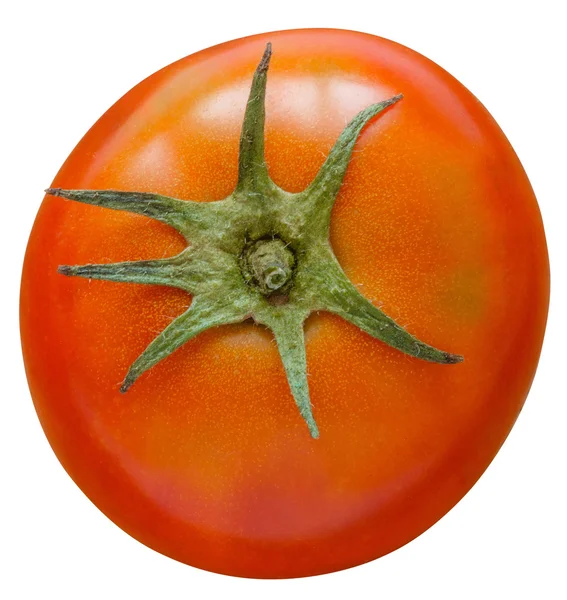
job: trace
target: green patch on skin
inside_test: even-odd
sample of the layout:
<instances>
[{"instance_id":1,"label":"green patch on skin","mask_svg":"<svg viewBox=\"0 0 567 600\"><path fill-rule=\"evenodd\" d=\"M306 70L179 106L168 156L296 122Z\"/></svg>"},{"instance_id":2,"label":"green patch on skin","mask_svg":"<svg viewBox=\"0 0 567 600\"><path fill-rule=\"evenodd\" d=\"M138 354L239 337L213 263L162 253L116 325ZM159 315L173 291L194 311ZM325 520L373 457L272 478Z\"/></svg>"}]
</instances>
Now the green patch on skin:
<instances>
[{"instance_id":1,"label":"green patch on skin","mask_svg":"<svg viewBox=\"0 0 567 600\"><path fill-rule=\"evenodd\" d=\"M485 274L481 267L472 265L470 266L464 266L454 272L448 277L446 289L441 296L442 309L447 313L450 311L461 319L468 322L472 319L477 319L481 318L486 307L487 287Z\"/></svg>"},{"instance_id":2,"label":"green patch on skin","mask_svg":"<svg viewBox=\"0 0 567 600\"><path fill-rule=\"evenodd\" d=\"M308 387L303 322L312 311L327 311L335 313L381 341L413 357L440 364L454 364L462 361L464 357L436 349L415 338L360 294L346 276L333 253L329 239L331 213L359 134L371 119L402 99L400 95L368 107L355 116L344 129L312 183L303 192L291 194L278 187L269 176L264 156L265 89L272 47L269 43L254 75L245 114L240 142L237 186L233 193L221 201L202 203L171 198L156 194L107 190L78 190L48 189L48 194L97 206L141 214L164 222L182 234L190 245L177 256L165 259L81 266L61 266L58 271L64 275L121 282L141 283L177 287L193 295L193 301L188 310L174 320L144 351L130 368L121 387L125 393L140 376L192 338L211 327L243 321L250 318L272 330L281 356L291 392L313 438L320 436L313 416Z\"/></svg>"}]
</instances>

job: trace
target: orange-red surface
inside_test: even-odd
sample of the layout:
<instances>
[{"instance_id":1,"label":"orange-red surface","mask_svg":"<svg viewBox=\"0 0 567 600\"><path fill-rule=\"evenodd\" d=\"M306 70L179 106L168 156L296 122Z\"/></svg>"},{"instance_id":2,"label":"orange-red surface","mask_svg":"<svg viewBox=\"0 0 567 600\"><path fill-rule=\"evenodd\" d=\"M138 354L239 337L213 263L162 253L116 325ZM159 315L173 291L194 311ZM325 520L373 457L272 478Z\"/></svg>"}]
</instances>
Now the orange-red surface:
<instances>
[{"instance_id":1,"label":"orange-red surface","mask_svg":"<svg viewBox=\"0 0 567 600\"><path fill-rule=\"evenodd\" d=\"M332 216L331 239L336 254L348 276L367 297L423 341L466 358L461 365L443 366L408 358L330 314L311 315L306 326L309 385L321 439L312 440L292 400L275 344L269 332L250 323L213 329L190 342L143 376L125 396L118 389L129 367L150 341L191 302L183 292L168 288L67 278L57 273L57 265L159 258L180 252L185 243L173 229L144 217L46 196L31 235L22 281L21 322L24 355L32 396L49 441L68 473L103 512L140 541L183 562L219 572L256 577L305 576L347 567L384 555L420 534L442 516L469 490L498 450L522 407L535 371L544 332L548 300L548 266L545 239L536 201L523 169L502 132L481 104L458 82L436 65L411 50L379 38L350 32L302 30L251 37L208 49L171 65L141 83L110 109L77 146L53 182L54 187L150 191L203 202L224 198L236 186L238 138L252 74L268 40L274 45L267 87L266 157L272 179L286 190L300 191L310 183L346 122L365 106L403 92L404 100L369 124L360 137Z\"/></svg>"}]
</instances>

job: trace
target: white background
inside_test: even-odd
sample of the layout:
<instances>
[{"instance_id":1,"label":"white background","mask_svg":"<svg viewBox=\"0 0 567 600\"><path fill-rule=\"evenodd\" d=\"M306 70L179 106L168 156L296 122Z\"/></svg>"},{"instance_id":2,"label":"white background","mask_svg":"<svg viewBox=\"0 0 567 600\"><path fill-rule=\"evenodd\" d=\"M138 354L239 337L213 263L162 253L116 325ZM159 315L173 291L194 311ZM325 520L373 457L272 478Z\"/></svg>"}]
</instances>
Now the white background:
<instances>
[{"instance_id":1,"label":"white background","mask_svg":"<svg viewBox=\"0 0 567 600\"><path fill-rule=\"evenodd\" d=\"M0 417L0 598L7 600L239 598L277 600L290 597L417 599L567 599L567 396L565 378L567 370L567 232L566 70L567 54L560 0L519 1L375 1L243 0L202 2L155 0L148 2L50 0L46 2L4 2L0 11L1 36L0 157L2 215L0 221L2 343L0 347L1 390ZM336 27L365 31L398 41L430 57L462 81L490 110L512 142L532 181L543 213L551 254L553 290L548 330L539 370L525 409L499 455L472 491L440 522L411 544L375 562L340 573L302 580L264 581L237 579L199 571L159 555L130 538L93 507L64 472L49 447L36 418L26 384L20 352L17 316L20 271L27 238L44 189L87 128L118 98L140 80L174 60L214 44L253 33L301 27Z\"/></svg>"}]
</instances>

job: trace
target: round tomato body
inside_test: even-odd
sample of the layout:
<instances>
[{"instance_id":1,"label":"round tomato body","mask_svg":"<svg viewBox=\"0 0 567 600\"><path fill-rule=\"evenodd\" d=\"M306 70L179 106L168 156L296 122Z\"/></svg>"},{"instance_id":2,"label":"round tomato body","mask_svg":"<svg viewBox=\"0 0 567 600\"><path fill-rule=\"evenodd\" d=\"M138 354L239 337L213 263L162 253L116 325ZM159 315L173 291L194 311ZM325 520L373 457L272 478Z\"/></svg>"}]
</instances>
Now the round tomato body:
<instances>
[{"instance_id":1,"label":"round tomato body","mask_svg":"<svg viewBox=\"0 0 567 600\"><path fill-rule=\"evenodd\" d=\"M88 497L115 523L152 549L194 566L226 574L254 577L299 577L334 571L372 560L405 544L435 523L470 489L498 451L525 401L538 361L547 316L549 277L545 238L536 200L519 160L496 123L473 95L437 65L401 45L365 34L333 30L299 30L253 36L217 46L174 63L142 82L116 103L81 140L52 183L59 188L136 190L207 203L229 196L237 183L239 137L252 74L268 40L274 46L266 97L265 153L270 176L282 189L297 193L309 185L348 120L368 105L402 93L402 100L362 130L331 216L330 240L342 268L364 295L419 338L465 357L461 365L437 365L407 357L329 312L313 313L304 324L309 385L321 438L310 438L295 407L271 331L248 321L207 330L154 367L124 396L119 389L129 367L157 334L192 303L189 294L167 287L70 278L58 273L58 266L160 258L181 252L187 243L172 227L147 217L46 196L36 219L26 255L21 290L21 329L27 376L40 421L60 462Z\"/></svg>"}]
</instances>

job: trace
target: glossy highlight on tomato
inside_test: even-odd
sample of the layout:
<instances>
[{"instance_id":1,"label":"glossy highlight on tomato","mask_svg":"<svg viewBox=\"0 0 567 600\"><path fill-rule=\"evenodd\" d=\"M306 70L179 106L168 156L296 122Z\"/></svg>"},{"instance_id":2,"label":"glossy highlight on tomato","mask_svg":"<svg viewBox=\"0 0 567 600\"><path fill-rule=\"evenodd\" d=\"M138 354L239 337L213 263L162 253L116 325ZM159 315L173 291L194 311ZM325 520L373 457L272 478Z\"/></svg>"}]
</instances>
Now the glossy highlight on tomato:
<instances>
[{"instance_id":1,"label":"glossy highlight on tomato","mask_svg":"<svg viewBox=\"0 0 567 600\"><path fill-rule=\"evenodd\" d=\"M403 93L403 100L368 123L357 140L330 220L330 243L342 269L363 295L416 337L464 355L464 363L448 366L408 357L328 312L313 313L304 323L310 394L321 436L309 437L295 406L271 331L250 321L208 329L151 368L125 396L119 392L125 372L152 340L192 303L188 293L163 286L68 278L58 271L60 265L139 261L172 256L184 250L187 242L171 227L142 215L81 204L50 195L44 199L30 238L22 279L21 320L23 350L32 397L46 435L63 466L91 500L120 527L150 547L185 563L221 573L252 577L294 577L326 573L375 559L410 541L438 520L469 490L498 451L522 407L536 369L544 333L549 293L549 273L545 238L537 204L526 175L502 131L475 97L441 68L415 52L382 38L339 30L299 30L253 36L211 48L170 65L138 85L109 110L84 137L55 178L52 188L151 192L185 200L212 202L227 197L237 186L239 138L252 75L268 41L274 46L266 94L265 159L271 179L285 191L299 193L311 183L347 122L368 106Z\"/></svg>"}]
</instances>

